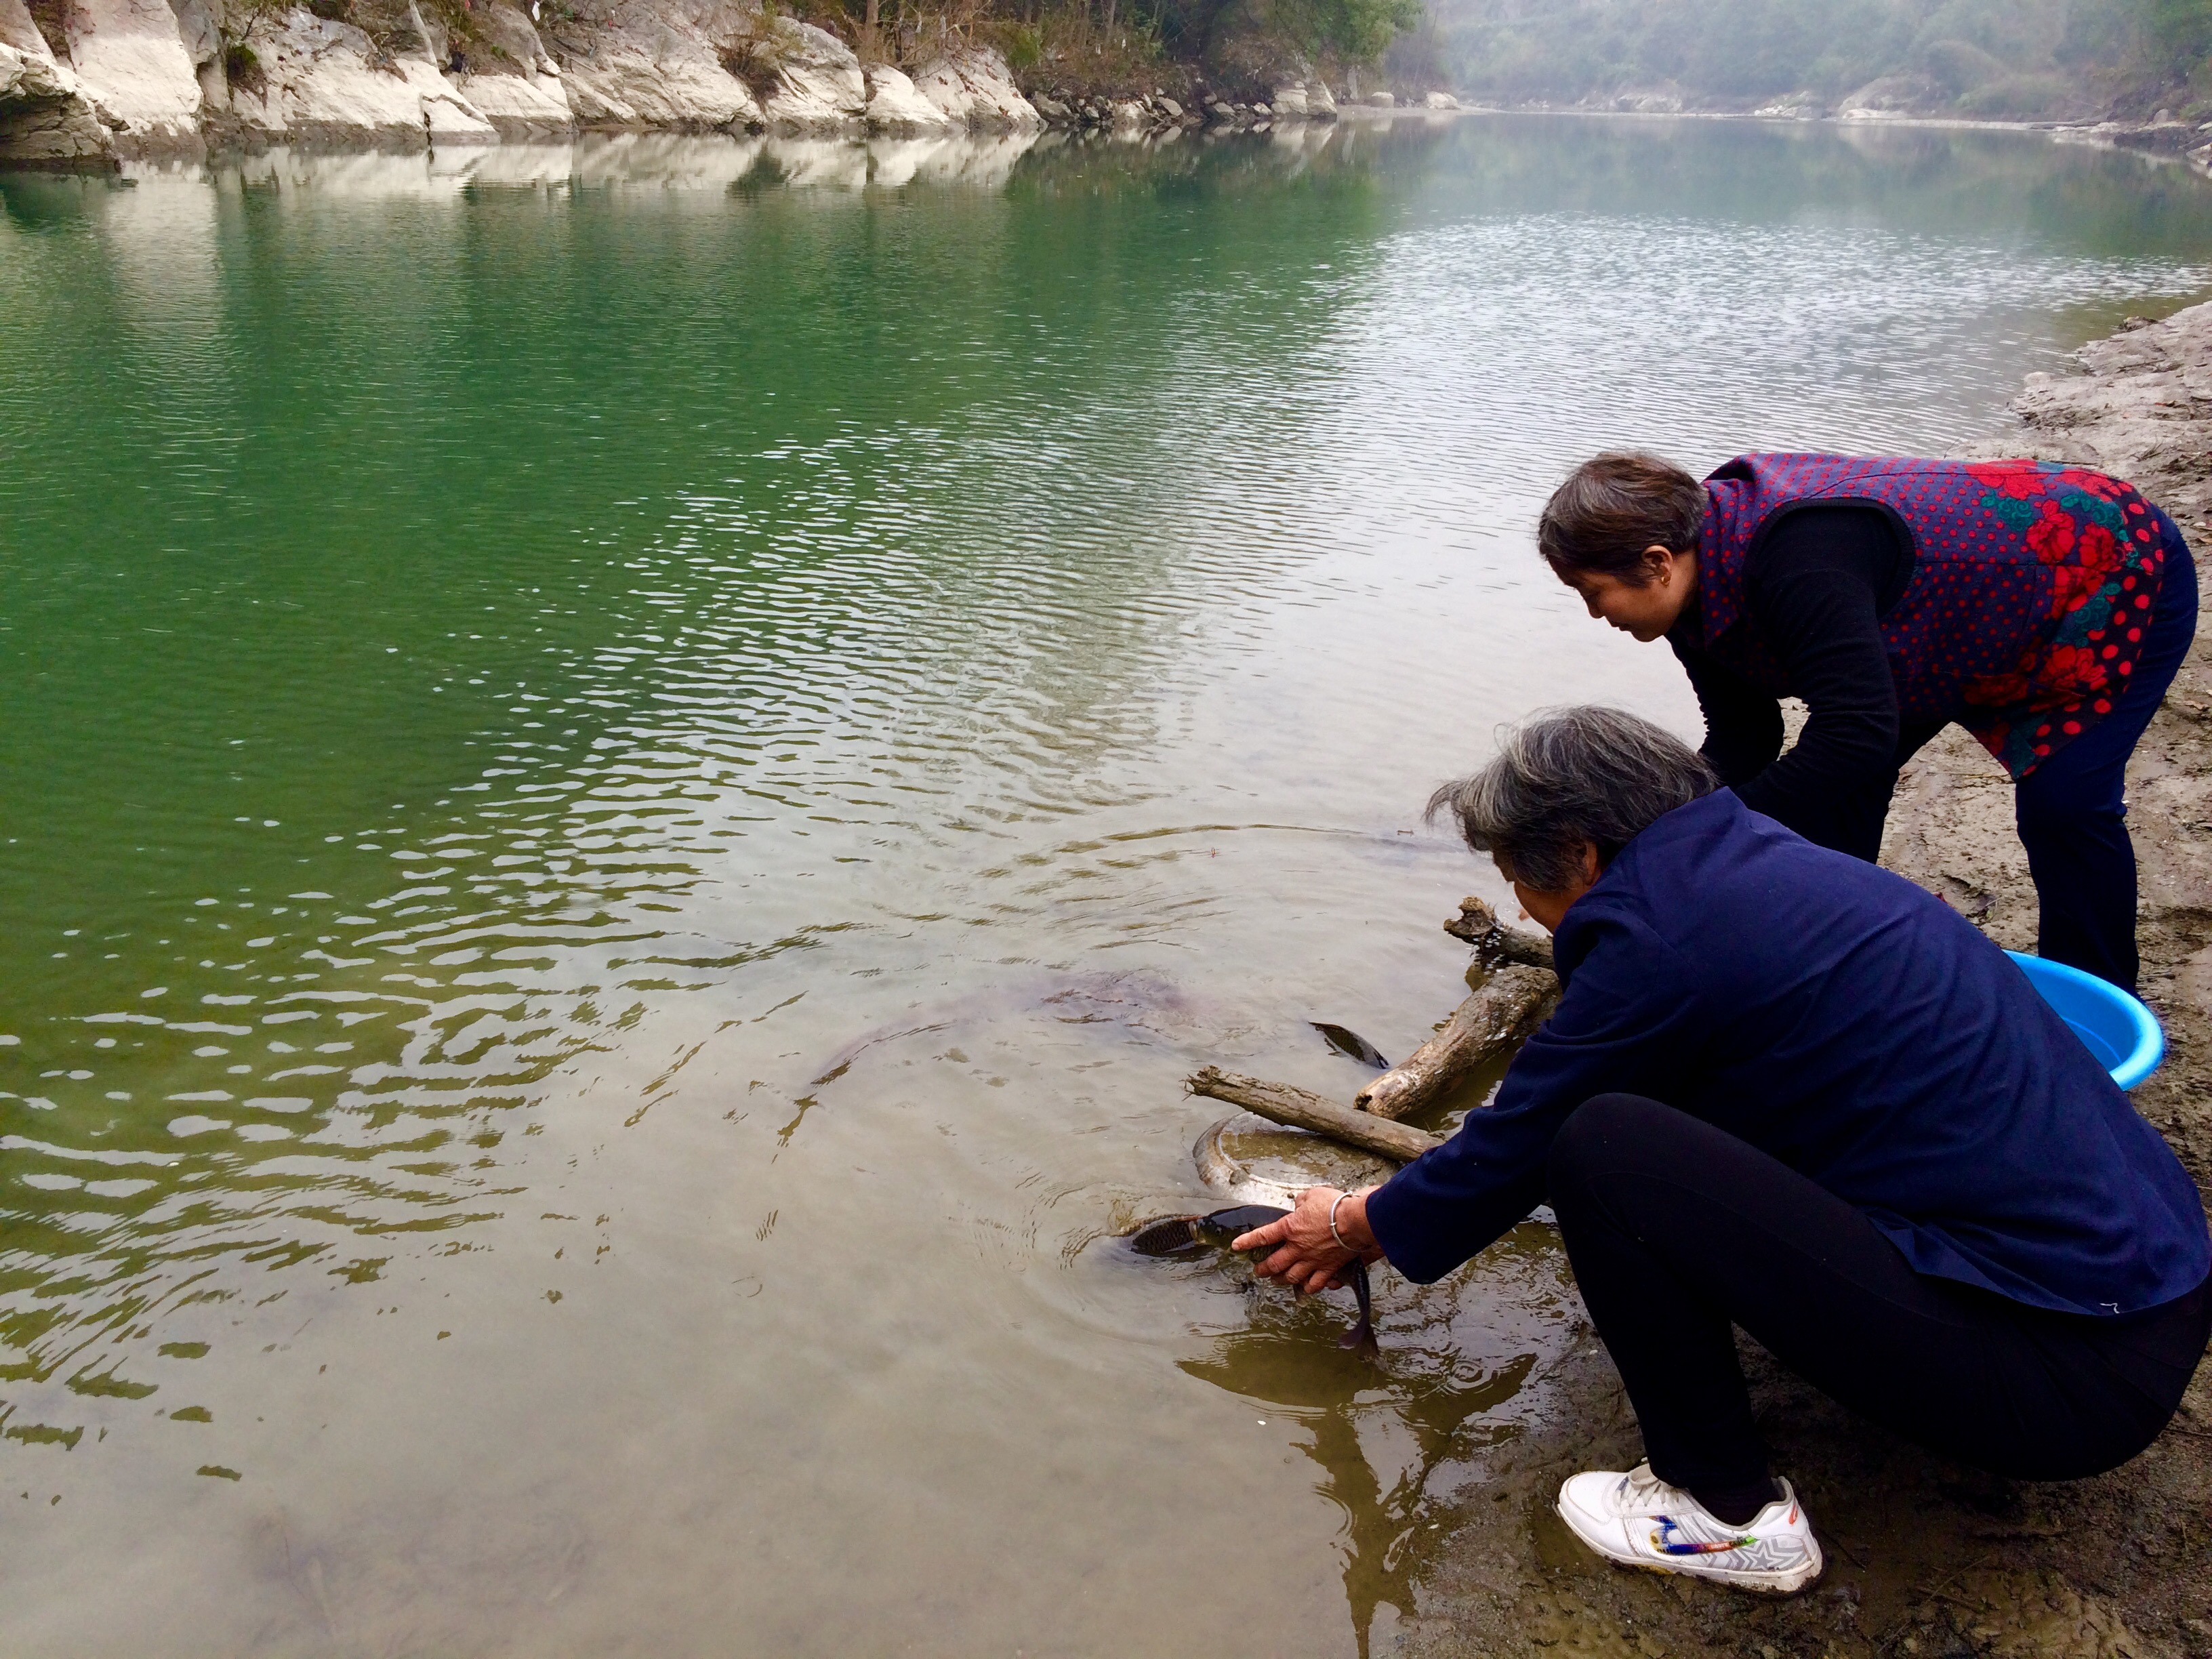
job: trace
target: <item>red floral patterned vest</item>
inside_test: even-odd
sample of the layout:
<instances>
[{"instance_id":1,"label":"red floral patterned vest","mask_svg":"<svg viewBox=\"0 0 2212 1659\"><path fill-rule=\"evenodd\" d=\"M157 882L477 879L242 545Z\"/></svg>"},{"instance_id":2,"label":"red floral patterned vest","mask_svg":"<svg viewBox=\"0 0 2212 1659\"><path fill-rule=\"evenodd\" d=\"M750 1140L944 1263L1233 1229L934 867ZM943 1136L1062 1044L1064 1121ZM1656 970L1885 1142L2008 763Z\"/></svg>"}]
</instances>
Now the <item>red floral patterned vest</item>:
<instances>
[{"instance_id":1,"label":"red floral patterned vest","mask_svg":"<svg viewBox=\"0 0 2212 1659\"><path fill-rule=\"evenodd\" d=\"M2136 666L2163 572L2165 550L2148 506L2133 486L2094 471L2025 460L1974 463L1804 454L1747 454L1727 463L1705 479L1709 504L1698 544L1698 641L1712 657L1777 696L1790 695L1786 673L1743 604L1747 559L1778 510L1808 501L1878 503L1895 510L1911 534L1915 562L1908 586L1881 623L1904 720L1953 720L1973 734L2018 779L2110 711Z\"/></svg>"}]
</instances>

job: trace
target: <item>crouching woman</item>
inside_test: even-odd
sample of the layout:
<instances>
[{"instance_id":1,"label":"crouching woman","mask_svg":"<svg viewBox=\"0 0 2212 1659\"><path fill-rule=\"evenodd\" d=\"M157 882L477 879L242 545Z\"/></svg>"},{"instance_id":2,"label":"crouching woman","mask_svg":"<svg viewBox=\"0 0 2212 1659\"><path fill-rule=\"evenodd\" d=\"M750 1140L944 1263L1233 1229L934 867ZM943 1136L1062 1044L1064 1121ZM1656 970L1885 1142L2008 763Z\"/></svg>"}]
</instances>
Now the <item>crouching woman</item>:
<instances>
[{"instance_id":1,"label":"crouching woman","mask_svg":"<svg viewBox=\"0 0 2212 1659\"><path fill-rule=\"evenodd\" d=\"M1787 1593L1818 1577L1822 1556L1802 1504L1769 1470L1730 1329L1739 1325L1790 1368L1856 1413L1944 1455L2012 1478L2064 1480L2111 1469L2145 1449L2175 1411L2212 1331L2212 1245L2198 1193L2165 1142L2000 950L1932 896L1892 872L1813 844L1744 805L1685 744L1633 715L1592 707L1547 714L1507 734L1494 762L1435 797L1553 937L1563 1001L1512 1064L1492 1107L1472 1113L1453 1139L1363 1194L1310 1188L1291 1215L1237 1243L1272 1250L1261 1271L1310 1291L1327 1286L1355 1255L1433 1282L1549 1202L1585 1303L1637 1412L1648 1462L1631 1472L1584 1472L1564 1484L1558 1510L1580 1540L1613 1561Z\"/></svg>"}]
</instances>

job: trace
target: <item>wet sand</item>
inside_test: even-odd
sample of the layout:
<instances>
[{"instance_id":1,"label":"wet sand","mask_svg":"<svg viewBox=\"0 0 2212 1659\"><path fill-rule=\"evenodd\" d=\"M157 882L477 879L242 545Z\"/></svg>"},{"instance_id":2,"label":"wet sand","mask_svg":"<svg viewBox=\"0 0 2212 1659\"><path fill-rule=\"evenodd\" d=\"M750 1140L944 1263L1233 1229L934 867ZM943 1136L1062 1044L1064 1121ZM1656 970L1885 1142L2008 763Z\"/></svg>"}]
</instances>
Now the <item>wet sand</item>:
<instances>
[{"instance_id":1,"label":"wet sand","mask_svg":"<svg viewBox=\"0 0 2212 1659\"><path fill-rule=\"evenodd\" d=\"M1759 1656L2003 1656L2012 1659L2194 1659L2212 1654L2212 1367L2202 1368L2180 1413L2157 1443L2128 1466L2095 1480L2058 1486L1998 1480L1940 1461L1850 1416L1784 1371L1746 1340L1755 1404L1781 1472L1798 1486L1829 1553L1827 1573L1812 1594L1777 1604L1691 1582L1613 1570L1577 1547L1550 1510L1559 1482L1580 1468L1626 1468L1642 1455L1634 1421L1614 1372L1586 1325L1571 1358L1553 1375L1547 1425L1495 1453L1432 1546L1420 1617L1405 1626L1398 1651L1418 1655ZM2131 825L2141 862L2143 993L2166 1024L2169 1059L2135 1097L2202 1186L2212 1187L2212 656L2201 623L2196 648L2130 767ZM2130 478L2177 519L2199 553L2212 544L2212 305L2198 305L2160 323L2132 325L2081 350L2074 375L2035 375L2013 408L2021 423L1972 453L2081 461ZM1899 786L1883 861L1945 896L2010 949L2033 946L2035 900L2013 826L2010 784L1979 748L1955 729L1917 758Z\"/></svg>"}]
</instances>

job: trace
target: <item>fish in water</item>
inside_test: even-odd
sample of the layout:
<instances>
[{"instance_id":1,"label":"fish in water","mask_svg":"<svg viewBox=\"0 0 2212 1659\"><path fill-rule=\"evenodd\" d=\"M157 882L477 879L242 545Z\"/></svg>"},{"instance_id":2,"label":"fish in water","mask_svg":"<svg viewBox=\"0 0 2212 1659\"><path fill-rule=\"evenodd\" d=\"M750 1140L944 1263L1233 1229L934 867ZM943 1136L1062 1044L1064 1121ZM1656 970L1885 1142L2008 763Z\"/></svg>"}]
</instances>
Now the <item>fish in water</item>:
<instances>
[{"instance_id":1,"label":"fish in water","mask_svg":"<svg viewBox=\"0 0 2212 1659\"><path fill-rule=\"evenodd\" d=\"M1385 1071L1390 1069L1389 1063L1375 1046L1359 1035L1341 1025L1326 1022L1309 1022L1327 1041L1334 1049L1377 1070Z\"/></svg>"},{"instance_id":2,"label":"fish in water","mask_svg":"<svg viewBox=\"0 0 2212 1659\"><path fill-rule=\"evenodd\" d=\"M1234 1238L1286 1216L1289 1211L1272 1206L1242 1206L1200 1214L1160 1218L1139 1225L1125 1237L1136 1253L1151 1257L1173 1256L1206 1246L1226 1247ZM1365 1263L1355 1258L1351 1264L1351 1282L1358 1309L1358 1322L1340 1341L1339 1346L1373 1358L1379 1352L1372 1322L1370 1285Z\"/></svg>"}]
</instances>

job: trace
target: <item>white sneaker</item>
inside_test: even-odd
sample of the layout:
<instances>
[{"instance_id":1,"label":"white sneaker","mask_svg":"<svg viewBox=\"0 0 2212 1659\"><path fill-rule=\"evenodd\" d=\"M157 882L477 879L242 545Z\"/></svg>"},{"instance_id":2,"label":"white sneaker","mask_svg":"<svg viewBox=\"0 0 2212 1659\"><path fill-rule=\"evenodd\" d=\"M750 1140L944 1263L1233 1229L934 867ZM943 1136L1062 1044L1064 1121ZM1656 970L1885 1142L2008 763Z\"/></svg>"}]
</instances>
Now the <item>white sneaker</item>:
<instances>
[{"instance_id":1,"label":"white sneaker","mask_svg":"<svg viewBox=\"0 0 2212 1659\"><path fill-rule=\"evenodd\" d=\"M1571 1478L1562 1486L1556 1510L1571 1530L1595 1552L1620 1565L1710 1579L1745 1589L1778 1595L1793 1594L1815 1581L1823 1569L1823 1554L1788 1481L1779 1482L1784 1494L1742 1526L1729 1526L1711 1515L1687 1492L1659 1480L1645 1463L1627 1473L1588 1472Z\"/></svg>"}]
</instances>

